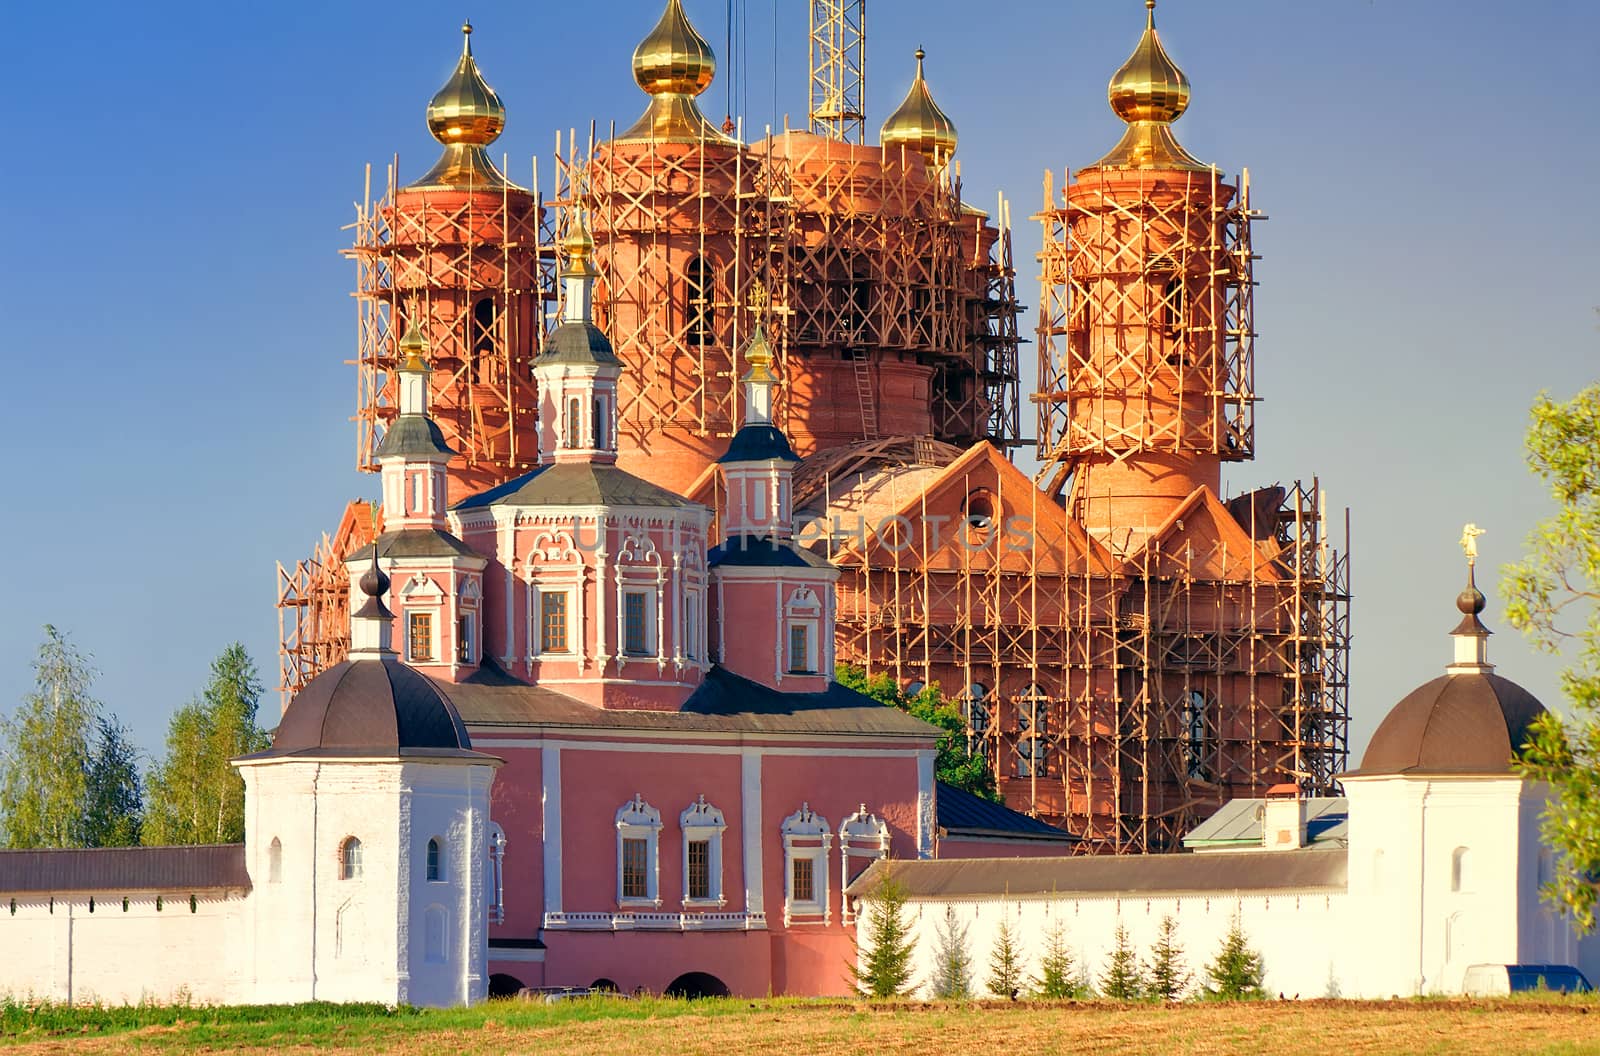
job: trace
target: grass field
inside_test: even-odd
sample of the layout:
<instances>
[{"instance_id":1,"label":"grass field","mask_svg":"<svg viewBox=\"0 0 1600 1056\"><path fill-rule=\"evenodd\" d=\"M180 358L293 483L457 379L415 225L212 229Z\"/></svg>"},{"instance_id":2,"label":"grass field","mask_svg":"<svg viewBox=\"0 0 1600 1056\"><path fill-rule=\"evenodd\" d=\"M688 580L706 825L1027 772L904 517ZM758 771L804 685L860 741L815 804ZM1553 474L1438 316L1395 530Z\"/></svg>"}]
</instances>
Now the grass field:
<instances>
[{"instance_id":1,"label":"grass field","mask_svg":"<svg viewBox=\"0 0 1600 1056\"><path fill-rule=\"evenodd\" d=\"M921 1056L977 1052L1032 1054L1273 1054L1333 1053L1348 1056L1428 1053L1495 1056L1515 1053L1600 1054L1600 1000L1535 997L1502 1001L1289 1002L1122 1006L1100 1002L1052 1003L875 1004L792 1000L585 1000L553 1005L499 1001L465 1010L428 1011L323 1005L259 1008L142 1007L95 1009L0 1005L0 1045L16 1053L231 1052L334 1049L441 1056L457 1053L615 1054L619 1056L689 1053L716 1056L897 1053Z\"/></svg>"}]
</instances>

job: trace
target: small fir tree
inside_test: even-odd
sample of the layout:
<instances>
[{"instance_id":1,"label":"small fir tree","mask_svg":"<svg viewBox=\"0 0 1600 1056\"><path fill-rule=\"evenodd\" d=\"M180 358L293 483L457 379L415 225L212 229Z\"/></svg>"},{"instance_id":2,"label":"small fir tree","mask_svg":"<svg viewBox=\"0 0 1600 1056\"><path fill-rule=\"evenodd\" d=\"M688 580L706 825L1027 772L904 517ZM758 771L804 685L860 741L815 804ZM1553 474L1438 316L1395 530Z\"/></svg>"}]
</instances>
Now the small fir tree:
<instances>
[{"instance_id":1,"label":"small fir tree","mask_svg":"<svg viewBox=\"0 0 1600 1056\"><path fill-rule=\"evenodd\" d=\"M971 958L968 942L968 926L959 922L952 907L947 907L945 919L936 932L935 971L931 984L932 996L941 999L966 999L972 995Z\"/></svg>"},{"instance_id":2,"label":"small fir tree","mask_svg":"<svg viewBox=\"0 0 1600 1056\"><path fill-rule=\"evenodd\" d=\"M1252 1000L1264 997L1264 966L1261 956L1249 946L1237 912L1216 958L1206 971L1210 982L1204 989L1208 997L1220 1000Z\"/></svg>"},{"instance_id":3,"label":"small fir tree","mask_svg":"<svg viewBox=\"0 0 1600 1056\"><path fill-rule=\"evenodd\" d=\"M911 989L911 964L914 945L906 915L906 890L898 880L890 876L877 884L864 898L866 908L857 927L857 960L853 972L857 988L865 995L881 998L905 996ZM863 929L866 933L867 949L863 952L861 946Z\"/></svg>"},{"instance_id":4,"label":"small fir tree","mask_svg":"<svg viewBox=\"0 0 1600 1056\"><path fill-rule=\"evenodd\" d=\"M1182 950L1176 939L1177 923L1171 915L1164 917L1159 927L1157 942L1152 949L1145 980L1146 992L1150 998L1165 1001L1179 1001L1188 989L1191 981L1191 975L1184 962Z\"/></svg>"},{"instance_id":5,"label":"small fir tree","mask_svg":"<svg viewBox=\"0 0 1600 1056\"><path fill-rule=\"evenodd\" d=\"M1023 983L1021 950L1015 931L1002 905L1002 916L990 962L990 975L986 985L990 993L998 997L1014 999L1019 996Z\"/></svg>"},{"instance_id":6,"label":"small fir tree","mask_svg":"<svg viewBox=\"0 0 1600 1056\"><path fill-rule=\"evenodd\" d=\"M1137 956L1124 925L1119 921L1116 931L1113 949L1106 969L1101 978L1100 989L1102 996L1119 1001L1137 1001L1144 995L1144 981L1141 974Z\"/></svg>"},{"instance_id":7,"label":"small fir tree","mask_svg":"<svg viewBox=\"0 0 1600 1056\"><path fill-rule=\"evenodd\" d=\"M1065 928L1060 919L1055 918L1046 932L1039 973L1033 978L1034 995L1043 998L1059 999L1080 997L1080 989L1073 962L1066 940Z\"/></svg>"}]
</instances>

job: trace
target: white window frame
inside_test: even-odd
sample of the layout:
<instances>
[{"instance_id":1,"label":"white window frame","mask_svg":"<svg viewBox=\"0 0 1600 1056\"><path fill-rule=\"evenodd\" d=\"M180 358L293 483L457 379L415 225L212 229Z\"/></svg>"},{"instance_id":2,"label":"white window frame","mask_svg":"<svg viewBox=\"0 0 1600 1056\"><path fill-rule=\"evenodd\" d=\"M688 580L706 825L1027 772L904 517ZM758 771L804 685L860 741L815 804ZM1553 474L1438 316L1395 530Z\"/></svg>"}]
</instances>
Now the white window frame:
<instances>
[{"instance_id":1,"label":"white window frame","mask_svg":"<svg viewBox=\"0 0 1600 1056\"><path fill-rule=\"evenodd\" d=\"M826 819L812 811L808 803L803 803L800 809L785 819L781 828L784 850L784 922L786 926L797 924L828 924L831 920L831 909L828 861L833 835ZM794 875L793 862L808 857L812 862L813 900L797 901L794 896L793 883Z\"/></svg>"},{"instance_id":2,"label":"white window frame","mask_svg":"<svg viewBox=\"0 0 1600 1056\"><path fill-rule=\"evenodd\" d=\"M680 815L680 828L682 832L683 904L685 908L699 908L720 907L726 904L722 875L723 869L722 842L726 826L723 812L706 801L702 793L697 800L689 805ZM702 899L691 898L689 886L689 844L699 840L708 843L708 896Z\"/></svg>"},{"instance_id":3,"label":"white window frame","mask_svg":"<svg viewBox=\"0 0 1600 1056\"><path fill-rule=\"evenodd\" d=\"M620 589L618 617L619 628L618 653L624 658L634 660L658 660L661 655L661 642L657 621L658 591L657 586L624 582ZM642 651L632 652L627 649L627 597L634 594L642 595L644 600L644 647Z\"/></svg>"},{"instance_id":4,"label":"white window frame","mask_svg":"<svg viewBox=\"0 0 1600 1056\"><path fill-rule=\"evenodd\" d=\"M845 819L838 831L841 855L841 891L845 891L854 878L851 874L851 857L875 860L888 858L890 850L890 831L886 823L868 811L863 802L856 813ZM852 924L853 916L849 898L843 898L841 909L841 922L846 925Z\"/></svg>"},{"instance_id":5,"label":"white window frame","mask_svg":"<svg viewBox=\"0 0 1600 1056\"><path fill-rule=\"evenodd\" d=\"M808 676L822 673L822 657L819 652L821 645L819 631L823 614L823 605L816 593L805 586L793 591L786 604L779 646L781 663L780 675ZM791 635L796 627L804 630L809 667L797 670L794 660Z\"/></svg>"},{"instance_id":6,"label":"white window frame","mask_svg":"<svg viewBox=\"0 0 1600 1056\"><path fill-rule=\"evenodd\" d=\"M687 589L684 594L684 608L681 633L682 651L686 659L699 662L702 658L701 637L701 629L704 625L704 597L698 589Z\"/></svg>"},{"instance_id":7,"label":"white window frame","mask_svg":"<svg viewBox=\"0 0 1600 1056\"><path fill-rule=\"evenodd\" d=\"M447 882L448 878L446 843L442 836L431 836L424 845L424 872L425 882L432 883L442 883ZM427 859L430 848L434 851L434 863L429 863ZM434 874L429 876L430 871Z\"/></svg>"},{"instance_id":8,"label":"white window frame","mask_svg":"<svg viewBox=\"0 0 1600 1056\"><path fill-rule=\"evenodd\" d=\"M577 589L572 586L563 586L536 584L534 604L534 630L531 653L535 657L548 656L566 658L574 656L578 653L578 622L575 617L577 609ZM566 638L567 648L563 650L544 650L543 604L545 595L564 595L566 599Z\"/></svg>"},{"instance_id":9,"label":"white window frame","mask_svg":"<svg viewBox=\"0 0 1600 1056\"><path fill-rule=\"evenodd\" d=\"M662 826L660 812L637 794L634 799L620 807L616 815L616 899L620 907L660 906L659 877L659 836ZM646 897L624 897L624 842L628 839L643 839L646 843Z\"/></svg>"}]
</instances>

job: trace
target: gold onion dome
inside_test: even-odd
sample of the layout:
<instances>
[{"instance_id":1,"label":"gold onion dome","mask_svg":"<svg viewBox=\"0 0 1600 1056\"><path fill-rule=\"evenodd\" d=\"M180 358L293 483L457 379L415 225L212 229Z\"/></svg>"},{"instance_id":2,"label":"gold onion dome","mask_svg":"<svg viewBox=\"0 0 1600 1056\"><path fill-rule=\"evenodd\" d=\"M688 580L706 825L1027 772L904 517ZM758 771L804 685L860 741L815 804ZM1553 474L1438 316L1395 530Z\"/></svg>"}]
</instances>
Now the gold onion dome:
<instances>
[{"instance_id":1,"label":"gold onion dome","mask_svg":"<svg viewBox=\"0 0 1600 1056\"><path fill-rule=\"evenodd\" d=\"M778 380L772 369L774 358L766 338L762 324L756 322L752 335L743 352L743 356L749 368L746 374L741 380L747 383L775 384Z\"/></svg>"},{"instance_id":2,"label":"gold onion dome","mask_svg":"<svg viewBox=\"0 0 1600 1056\"><path fill-rule=\"evenodd\" d=\"M568 226L568 231L561 241L562 250L568 261L563 274L568 275L593 277L598 275L593 264L595 243L583 215L581 208L575 208Z\"/></svg>"},{"instance_id":3,"label":"gold onion dome","mask_svg":"<svg viewBox=\"0 0 1600 1056\"><path fill-rule=\"evenodd\" d=\"M463 40L461 56L451 76L432 98L425 112L429 131L447 150L430 172L411 186L458 188L472 186L502 187L509 183L483 150L499 137L506 124L506 110L498 95L482 76L472 52L470 38L474 27L468 22L462 25Z\"/></svg>"},{"instance_id":4,"label":"gold onion dome","mask_svg":"<svg viewBox=\"0 0 1600 1056\"><path fill-rule=\"evenodd\" d=\"M1190 102L1190 81L1163 48L1154 23L1155 0L1146 0L1147 25L1133 53L1111 78L1107 94L1111 108L1129 127L1116 147L1094 166L1104 168L1203 170L1210 168L1187 153L1176 140L1169 126L1185 112Z\"/></svg>"},{"instance_id":5,"label":"gold onion dome","mask_svg":"<svg viewBox=\"0 0 1600 1056\"><path fill-rule=\"evenodd\" d=\"M424 357L427 347L426 341L421 331L416 318L412 318L397 347L403 358L402 370L417 372L426 372L427 366Z\"/></svg>"},{"instance_id":6,"label":"gold onion dome","mask_svg":"<svg viewBox=\"0 0 1600 1056\"><path fill-rule=\"evenodd\" d=\"M883 124L880 135L880 143L885 150L900 147L920 153L930 165L941 166L955 151L957 144L956 126L934 100L924 78L923 66L925 51L919 47L916 52L916 75L905 99Z\"/></svg>"},{"instance_id":7,"label":"gold onion dome","mask_svg":"<svg viewBox=\"0 0 1600 1056\"><path fill-rule=\"evenodd\" d=\"M644 115L617 138L621 141L650 141L672 143L729 142L729 138L707 121L694 99L710 87L716 72L716 58L709 44L690 23L679 0L669 0L659 20L633 52L632 69L637 84L653 98Z\"/></svg>"}]
</instances>

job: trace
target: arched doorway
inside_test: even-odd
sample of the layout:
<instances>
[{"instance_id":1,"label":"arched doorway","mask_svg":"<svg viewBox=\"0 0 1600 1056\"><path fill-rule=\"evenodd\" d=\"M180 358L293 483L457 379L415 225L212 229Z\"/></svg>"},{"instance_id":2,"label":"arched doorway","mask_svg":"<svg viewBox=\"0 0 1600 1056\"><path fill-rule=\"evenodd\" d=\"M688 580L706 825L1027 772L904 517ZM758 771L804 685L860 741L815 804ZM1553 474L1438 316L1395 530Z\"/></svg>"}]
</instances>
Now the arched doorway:
<instances>
[{"instance_id":1,"label":"arched doorway","mask_svg":"<svg viewBox=\"0 0 1600 1056\"><path fill-rule=\"evenodd\" d=\"M524 987L522 981L511 975L502 973L492 973L488 981L488 997L493 998L515 997Z\"/></svg>"},{"instance_id":2,"label":"arched doorway","mask_svg":"<svg viewBox=\"0 0 1600 1056\"><path fill-rule=\"evenodd\" d=\"M716 977L705 972L690 972L679 976L670 983L665 992L667 996L694 999L712 997L730 997L730 991L726 984Z\"/></svg>"},{"instance_id":3,"label":"arched doorway","mask_svg":"<svg viewBox=\"0 0 1600 1056\"><path fill-rule=\"evenodd\" d=\"M619 993L620 989L614 980L602 977L593 981L590 985L589 989L596 992L611 993Z\"/></svg>"}]
</instances>

